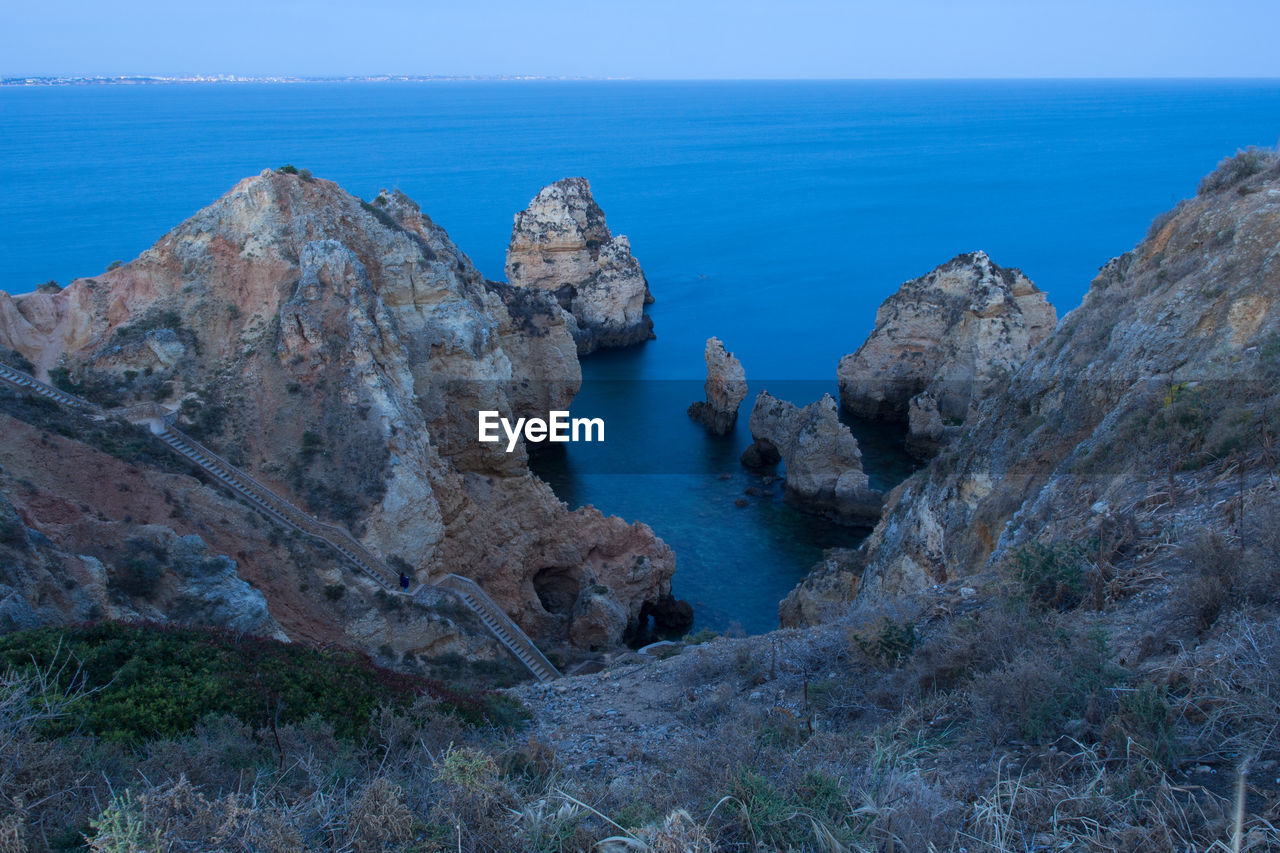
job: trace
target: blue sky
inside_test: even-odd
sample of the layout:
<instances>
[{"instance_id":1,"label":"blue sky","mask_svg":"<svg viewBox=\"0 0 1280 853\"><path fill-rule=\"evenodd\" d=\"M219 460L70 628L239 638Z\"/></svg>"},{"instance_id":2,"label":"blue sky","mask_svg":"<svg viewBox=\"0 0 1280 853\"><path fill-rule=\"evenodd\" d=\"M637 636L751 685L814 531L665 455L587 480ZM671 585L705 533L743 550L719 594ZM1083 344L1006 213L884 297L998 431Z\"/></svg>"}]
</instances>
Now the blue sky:
<instances>
[{"instance_id":1,"label":"blue sky","mask_svg":"<svg viewBox=\"0 0 1280 853\"><path fill-rule=\"evenodd\" d=\"M159 74L334 75L386 73L681 78L1042 77L1131 77L1280 76L1280 54L1273 41L1280 28L1278 0L1075 0L922 0L757 2L753 0L526 0L519 2L408 0L217 0L200 4L153 0L114 3L97 0L0 0L0 74Z\"/></svg>"}]
</instances>

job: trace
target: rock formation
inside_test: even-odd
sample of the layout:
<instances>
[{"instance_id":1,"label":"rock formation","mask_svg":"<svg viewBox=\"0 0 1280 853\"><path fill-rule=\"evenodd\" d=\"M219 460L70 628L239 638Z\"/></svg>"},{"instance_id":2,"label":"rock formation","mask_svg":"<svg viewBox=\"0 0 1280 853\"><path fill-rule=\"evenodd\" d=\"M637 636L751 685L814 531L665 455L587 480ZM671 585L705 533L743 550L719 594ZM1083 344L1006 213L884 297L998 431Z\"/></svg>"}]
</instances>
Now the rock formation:
<instances>
[{"instance_id":1,"label":"rock formation","mask_svg":"<svg viewBox=\"0 0 1280 853\"><path fill-rule=\"evenodd\" d=\"M653 301L642 269L632 254L626 236L613 236L585 178L565 178L542 189L525 210L516 214L505 265L508 282L513 286L550 292L571 318L571 331L581 356L602 348L625 347L654 338L652 320L644 313L644 305Z\"/></svg>"},{"instance_id":2,"label":"rock formation","mask_svg":"<svg viewBox=\"0 0 1280 853\"><path fill-rule=\"evenodd\" d=\"M571 321L547 294L488 283L443 231L402 194L384 192L367 204L327 181L268 171L247 180L176 228L134 261L94 278L77 280L57 294L0 295L0 346L14 349L42 372L110 405L155 400L180 413L180 426L322 520L344 525L373 552L407 562L422 580L446 570L473 577L532 635L544 643L616 644L647 603L667 596L675 557L650 529L587 509L571 512L527 469L525 452L477 442L476 411L485 407L516 417L566 407L581 382ZM590 615L592 629L574 628L578 614L602 609L577 605L579 595L607 588L609 620ZM626 243L615 243L608 256L616 259ZM542 595L552 582L558 596Z\"/></svg>"},{"instance_id":3,"label":"rock formation","mask_svg":"<svg viewBox=\"0 0 1280 853\"><path fill-rule=\"evenodd\" d=\"M1145 241L1103 267L1081 305L1002 387L982 398L966 433L891 494L884 516L865 546L866 567L856 606L871 608L945 581L1001 566L1027 544L1112 541L1118 524L1157 540L1165 532L1219 518L1254 488L1262 489L1274 463L1270 448L1280 381L1280 269L1274 261L1280 225L1280 160L1273 155L1258 168L1236 169L1232 160L1202 186L1202 193L1155 221ZM1230 501L1214 485L1224 477L1234 478Z\"/></svg>"},{"instance_id":4,"label":"rock formation","mask_svg":"<svg viewBox=\"0 0 1280 853\"><path fill-rule=\"evenodd\" d=\"M504 659L506 654L469 613L408 606L392 607L328 549L275 525L223 492L201 482L183 460L148 442L138 428L112 421L100 422L28 400L0 385L0 602L0 632L39 625L109 618L202 624L313 643L353 646L381 656L384 663L414 661L460 655L469 660Z\"/></svg>"},{"instance_id":5,"label":"rock formation","mask_svg":"<svg viewBox=\"0 0 1280 853\"><path fill-rule=\"evenodd\" d=\"M907 450L917 456L926 457L935 455L947 439L947 427L942 418L937 400L933 393L926 389L908 400L908 433L906 441Z\"/></svg>"},{"instance_id":6,"label":"rock formation","mask_svg":"<svg viewBox=\"0 0 1280 853\"><path fill-rule=\"evenodd\" d=\"M870 526L878 518L883 495L871 487L861 464L861 454L856 438L839 420L836 403L830 394L802 408L762 391L757 397L750 418L749 426L754 442L744 454L743 461L750 467L781 460L785 466L785 493L788 500L803 510L822 515L840 523Z\"/></svg>"},{"instance_id":7,"label":"rock formation","mask_svg":"<svg viewBox=\"0 0 1280 853\"><path fill-rule=\"evenodd\" d=\"M705 385L705 401L697 401L690 405L687 415L701 424L712 434L722 436L731 433L737 421L739 406L746 396L747 388L744 369L741 363L732 353L727 353L720 339L713 337L707 340L704 354L707 370Z\"/></svg>"},{"instance_id":8,"label":"rock formation","mask_svg":"<svg viewBox=\"0 0 1280 853\"><path fill-rule=\"evenodd\" d=\"M956 257L922 277L905 283L878 308L874 330L856 352L842 358L838 370L841 404L846 410L861 416L909 419L914 408L923 432L912 428L913 450L931 453L944 441L943 425L959 425L994 382L1012 373L1056 326L1056 313L1045 297L1020 270L998 267L982 251ZM911 404L916 395L927 391L931 397Z\"/></svg>"},{"instance_id":9,"label":"rock formation","mask_svg":"<svg viewBox=\"0 0 1280 853\"><path fill-rule=\"evenodd\" d=\"M779 604L779 623L781 628L800 628L821 624L838 618L855 598L860 585L862 570L862 551L848 548L831 548L825 550L822 558L805 577Z\"/></svg>"}]
</instances>

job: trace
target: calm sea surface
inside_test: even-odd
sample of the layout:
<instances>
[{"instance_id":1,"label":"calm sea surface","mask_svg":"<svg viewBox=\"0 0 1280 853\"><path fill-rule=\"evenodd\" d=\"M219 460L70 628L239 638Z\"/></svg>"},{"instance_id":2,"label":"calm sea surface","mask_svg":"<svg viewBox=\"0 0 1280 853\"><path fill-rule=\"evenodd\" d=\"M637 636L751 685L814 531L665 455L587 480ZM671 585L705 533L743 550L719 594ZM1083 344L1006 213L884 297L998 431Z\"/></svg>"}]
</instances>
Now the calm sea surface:
<instances>
[{"instance_id":1,"label":"calm sea surface","mask_svg":"<svg viewBox=\"0 0 1280 853\"><path fill-rule=\"evenodd\" d=\"M856 543L859 535L795 513L736 461L749 439L743 422L729 439L712 441L686 419L683 409L701 394L703 341L716 334L744 361L751 386L804 403L834 388L835 361L857 347L873 324L875 307L901 283L964 251L983 248L1000 264L1021 267L1063 312L1077 305L1099 265L1140 240L1153 216L1187 195L1220 158L1246 145L1275 145L1280 134L1280 81L1176 82L1012 82L470 83L33 88L0 88L0 289L23 293L44 281L96 274L113 260L133 258L170 228L246 176L289 161L368 199L383 187L398 187L417 200L491 278L501 278L512 216L546 183L572 174L588 177L615 233L628 234L659 302L651 307L659 338L639 349L595 355L583 363L588 382L573 410L607 419L606 444L540 456L536 464L566 501L647 522L677 551L676 593L696 603L699 626L763 631L776 625L776 604L828 545ZM856 423L872 479L889 486L907 471L892 431ZM751 485L764 492L736 506Z\"/></svg>"}]
</instances>

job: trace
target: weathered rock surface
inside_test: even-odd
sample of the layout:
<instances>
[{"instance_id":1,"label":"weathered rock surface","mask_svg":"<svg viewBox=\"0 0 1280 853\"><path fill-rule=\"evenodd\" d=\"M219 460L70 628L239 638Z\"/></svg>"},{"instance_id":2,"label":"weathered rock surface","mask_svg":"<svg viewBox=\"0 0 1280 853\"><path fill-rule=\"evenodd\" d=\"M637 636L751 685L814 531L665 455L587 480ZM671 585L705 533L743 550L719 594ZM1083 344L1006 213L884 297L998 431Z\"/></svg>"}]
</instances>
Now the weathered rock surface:
<instances>
[{"instance_id":1,"label":"weathered rock surface","mask_svg":"<svg viewBox=\"0 0 1280 853\"><path fill-rule=\"evenodd\" d=\"M863 555L860 550L845 548L831 548L824 551L822 559L811 569L804 579L779 604L779 623L782 628L801 628L825 623L834 620L844 613L855 598L861 582Z\"/></svg>"},{"instance_id":2,"label":"weathered rock surface","mask_svg":"<svg viewBox=\"0 0 1280 853\"><path fill-rule=\"evenodd\" d=\"M697 401L689 406L688 415L707 429L711 434L723 436L732 432L737 420L739 407L747 394L745 371L739 359L726 351L722 342L713 336L706 343L704 354L707 370L705 385L705 401Z\"/></svg>"},{"instance_id":3,"label":"weathered rock surface","mask_svg":"<svg viewBox=\"0 0 1280 853\"><path fill-rule=\"evenodd\" d=\"M925 390L910 399L908 403L908 432L906 443L908 450L917 456L926 457L935 455L947 440L950 430L952 436L958 428L954 426L948 427L944 424L937 401L932 392Z\"/></svg>"},{"instance_id":4,"label":"weathered rock surface","mask_svg":"<svg viewBox=\"0 0 1280 853\"><path fill-rule=\"evenodd\" d=\"M875 328L859 349L840 360L838 374L842 407L861 416L909 419L912 398L927 390L935 404L940 421L955 424L966 420L972 407L999 379L1012 373L1055 328L1056 312L1045 296L1020 270L998 267L982 252L957 256L918 279L906 282L878 308ZM915 448L934 451L943 438L931 414L924 420L932 434L918 433Z\"/></svg>"},{"instance_id":5,"label":"weathered rock surface","mask_svg":"<svg viewBox=\"0 0 1280 853\"><path fill-rule=\"evenodd\" d=\"M373 582L347 571L331 551L278 526L201 480L178 458L144 441L126 425L97 425L90 444L62 436L63 431L78 435L77 417L49 407L22 403L20 396L0 386L0 409L23 416L0 415L0 618L0 630L105 618L168 621L209 625L319 644L336 644L368 650L391 649L397 662L455 654L473 660L506 658L506 652L467 614L445 609L436 612L413 605L390 607Z\"/></svg>"},{"instance_id":6,"label":"weathered rock surface","mask_svg":"<svg viewBox=\"0 0 1280 853\"><path fill-rule=\"evenodd\" d=\"M776 398L763 390L756 398L749 424L754 443L743 456L748 466L778 458L785 464L785 493L787 499L801 509L825 516L840 523L870 526L878 518L883 495L870 487L861 463L861 454L856 438L839 420L836 403L829 394L803 408Z\"/></svg>"},{"instance_id":7,"label":"weathered rock surface","mask_svg":"<svg viewBox=\"0 0 1280 853\"><path fill-rule=\"evenodd\" d=\"M516 214L505 263L507 280L512 286L550 292L572 319L571 331L582 356L601 348L625 347L654 338L652 320L643 312L646 304L653 301L643 271L631 252L627 237L612 234L585 178L565 178L542 189L525 210Z\"/></svg>"},{"instance_id":8,"label":"weathered rock surface","mask_svg":"<svg viewBox=\"0 0 1280 853\"><path fill-rule=\"evenodd\" d=\"M964 435L890 495L884 516L865 546L866 567L855 607L875 608L934 584L996 568L1029 543L1112 541L1116 527L1135 529L1155 542L1167 531L1197 524L1263 481L1272 467L1270 446L1280 384L1280 264L1280 160L1273 156L1258 169L1234 169L1230 161L1203 185L1208 189L1157 220L1138 247L1104 265L1081 304L998 392L982 397Z\"/></svg>"},{"instance_id":9,"label":"weathered rock surface","mask_svg":"<svg viewBox=\"0 0 1280 853\"><path fill-rule=\"evenodd\" d=\"M571 321L548 294L488 283L443 231L402 194L385 192L367 204L327 181L267 172L239 183L229 193L176 228L136 260L93 279L79 279L57 294L0 295L0 345L15 349L44 373L57 366L85 394L111 404L156 400L181 412L180 425L273 488L327 521L344 525L373 551L405 560L422 579L446 570L473 577L527 630L545 644L571 641L574 606L555 614L544 609L534 580L544 571L558 571L579 594L598 582L633 621L645 604L667 595L675 557L650 530L586 510L571 512L527 469L525 452L477 442L476 410L492 408L513 417L566 407L581 382ZM623 627L613 626L612 642L620 641Z\"/></svg>"}]
</instances>

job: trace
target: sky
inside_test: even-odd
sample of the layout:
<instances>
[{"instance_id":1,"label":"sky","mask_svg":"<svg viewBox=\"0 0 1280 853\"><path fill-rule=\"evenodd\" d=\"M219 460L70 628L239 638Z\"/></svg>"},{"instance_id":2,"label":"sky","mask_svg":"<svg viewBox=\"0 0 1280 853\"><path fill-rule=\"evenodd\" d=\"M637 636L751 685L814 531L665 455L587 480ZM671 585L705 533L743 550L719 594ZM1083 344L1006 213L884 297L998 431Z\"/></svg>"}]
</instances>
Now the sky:
<instances>
[{"instance_id":1,"label":"sky","mask_svg":"<svg viewBox=\"0 0 1280 853\"><path fill-rule=\"evenodd\" d=\"M0 75L209 74L331 76L371 74L624 77L658 79L1080 77L1280 77L1280 55L1273 40L1280 29L1280 3L1275 0L891 0L790 0L784 3L753 0L504 0L217 0L213 2L66 0L0 0Z\"/></svg>"}]
</instances>

